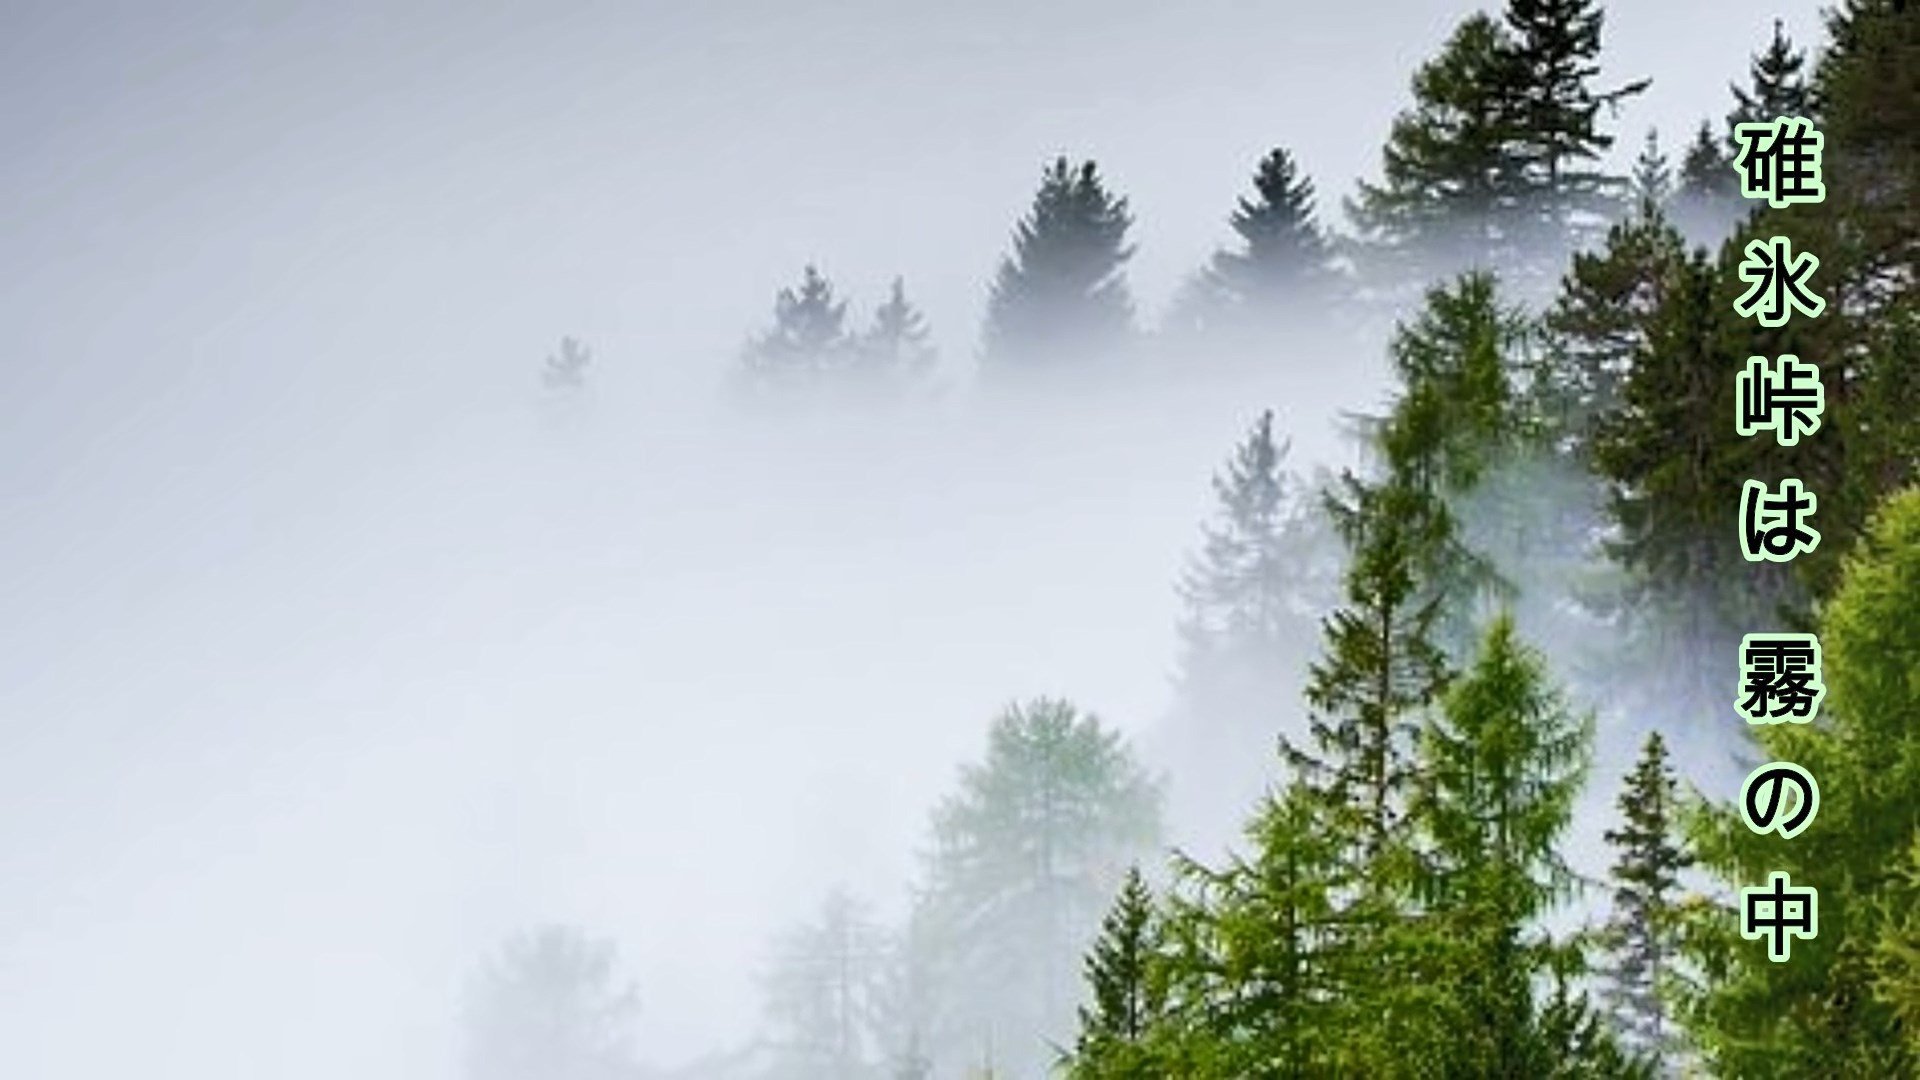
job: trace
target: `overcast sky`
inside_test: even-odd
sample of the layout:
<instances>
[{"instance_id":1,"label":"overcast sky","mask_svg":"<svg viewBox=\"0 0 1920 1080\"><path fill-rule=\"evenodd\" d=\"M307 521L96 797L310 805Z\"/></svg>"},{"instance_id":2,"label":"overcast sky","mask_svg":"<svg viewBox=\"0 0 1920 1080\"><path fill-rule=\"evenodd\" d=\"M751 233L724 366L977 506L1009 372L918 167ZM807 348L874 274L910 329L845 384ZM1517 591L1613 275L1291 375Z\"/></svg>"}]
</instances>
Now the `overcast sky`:
<instances>
[{"instance_id":1,"label":"overcast sky","mask_svg":"<svg viewBox=\"0 0 1920 1080\"><path fill-rule=\"evenodd\" d=\"M636 3L8 3L0 4L0 1076L226 1078L445 1075L452 995L463 967L503 930L536 917L573 919L618 934L647 1000L646 1048L668 1061L742 1037L751 1017L750 966L767 933L834 881L897 891L925 810L1006 697L1070 692L1138 732L1164 702L1175 567L1205 504L1205 474L1262 401L1080 419L1070 435L899 427L885 436L939 447L892 461L860 442L811 441L805 461L773 438L715 436L697 406L711 376L805 262L816 261L863 306L903 273L956 371L970 362L986 280L1049 155L1094 156L1138 214L1133 282L1149 314L1225 234L1223 219L1263 151L1285 144L1319 182L1327 212L1376 161L1411 72L1469 8L1453 3L1054 2ZM1703 115L1719 118L1774 9L1737 0L1622 0L1610 6L1606 81L1655 80L1615 123L1629 155L1652 124L1676 147ZM596 348L591 418L561 432L538 413L537 363L563 332ZM1818 39L1813 3L1776 6L1795 38Z\"/></svg>"}]
</instances>

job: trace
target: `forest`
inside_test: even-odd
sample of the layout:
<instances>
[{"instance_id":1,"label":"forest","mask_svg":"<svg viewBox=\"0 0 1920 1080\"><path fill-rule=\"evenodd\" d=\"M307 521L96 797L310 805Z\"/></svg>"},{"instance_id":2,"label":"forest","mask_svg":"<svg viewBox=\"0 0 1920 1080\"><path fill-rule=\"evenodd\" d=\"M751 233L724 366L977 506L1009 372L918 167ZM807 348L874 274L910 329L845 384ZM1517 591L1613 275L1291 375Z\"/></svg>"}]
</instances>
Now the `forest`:
<instances>
[{"instance_id":1,"label":"forest","mask_svg":"<svg viewBox=\"0 0 1920 1080\"><path fill-rule=\"evenodd\" d=\"M1511 0L1499 13L1469 15L1416 71L1373 180L1337 214L1317 204L1308 166L1282 146L1260 159L1228 220L1234 234L1151 332L1139 326L1127 281L1131 208L1093 160L1050 160L992 281L974 392L1074 393L1105 381L1204 376L1203 363L1281 363L1308 342L1383 347L1395 380L1391 407L1351 420L1364 465L1302 475L1269 410L1230 440L1179 593L1184 606L1171 757L1150 761L1095 715L1057 697L1010 702L933 816L907 920L884 925L861 898L837 891L772 947L761 1038L699 1075L828 1078L1908 1076L1920 1069L1920 729L1920 491L1920 302L1920 13L1894 0L1847 0L1810 44L1763 25L1726 106L1670 151L1649 131L1629 175L1605 170L1615 103L1658 88L1602 76L1603 7L1594 0ZM885 408L928 389L928 322L898 278L863 326L823 272L809 265L742 351L734 388L749 409ZM552 927L511 942L479 979L475 1078L641 1076L618 1048L626 993L611 944ZM1815 723L1743 726L1732 711L1737 643L1756 630L1812 630L1822 644L1828 697ZM1820 429L1793 447L1737 434L1729 406L1740 361L1786 354L1817 365L1827 408ZM1741 197L1736 125L1805 116L1825 135L1825 200L1783 207ZM1777 233L1818 254L1824 315L1767 328L1734 313L1743 250ZM1749 562L1735 544L1740 484L1793 476L1818 493L1819 547L1792 562ZM1819 932L1779 964L1739 935L1734 895L1775 869L1819 890ZM1819 777L1818 818L1791 842L1741 827L1730 778L1773 758L1800 763ZM1619 790L1591 791L1595 724L1632 726L1640 752ZM1167 848L1166 814L1197 815L1239 837L1215 852ZM1598 815L1610 856L1601 873L1578 871L1564 852L1576 815ZM548 364L551 387L578 386L591 357L571 339ZM1727 732L1728 762L1678 760L1702 726Z\"/></svg>"}]
</instances>

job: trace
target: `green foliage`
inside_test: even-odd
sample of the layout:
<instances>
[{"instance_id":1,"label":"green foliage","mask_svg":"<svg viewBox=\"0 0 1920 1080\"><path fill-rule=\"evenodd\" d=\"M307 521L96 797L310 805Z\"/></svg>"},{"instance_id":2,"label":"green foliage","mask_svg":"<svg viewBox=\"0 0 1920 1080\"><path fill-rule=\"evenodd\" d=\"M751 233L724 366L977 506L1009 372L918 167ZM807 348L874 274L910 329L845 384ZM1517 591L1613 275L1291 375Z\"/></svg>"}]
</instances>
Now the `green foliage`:
<instances>
[{"instance_id":1,"label":"green foliage","mask_svg":"<svg viewBox=\"0 0 1920 1080\"><path fill-rule=\"evenodd\" d=\"M1620 825L1604 834L1617 853L1611 871L1614 905L1601 937L1608 951L1607 997L1614 1023L1628 1044L1664 1060L1672 1060L1681 1049L1666 995L1674 974L1679 948L1679 873L1692 864L1692 858L1679 839L1677 790L1665 742L1657 731L1649 735L1619 797Z\"/></svg>"},{"instance_id":2,"label":"green foliage","mask_svg":"<svg viewBox=\"0 0 1920 1080\"><path fill-rule=\"evenodd\" d=\"M1122 270L1134 251L1125 239L1133 221L1125 198L1111 194L1092 160L1073 165L1063 156L1048 164L1029 213L1015 227L1012 253L1002 260L990 292L984 333L985 361L999 367L1030 368L1110 356L1125 345L1131 332L1132 304Z\"/></svg>"},{"instance_id":3,"label":"green foliage","mask_svg":"<svg viewBox=\"0 0 1920 1080\"><path fill-rule=\"evenodd\" d=\"M1736 84L1729 86L1737 104L1728 117L1729 136L1738 123L1769 122L1779 117L1810 117L1812 113L1810 88L1803 72L1806 60L1805 50L1796 50L1785 32L1783 21L1776 18L1772 25L1772 35L1766 49L1752 57L1749 72L1749 86L1744 88Z\"/></svg>"},{"instance_id":4,"label":"green foliage","mask_svg":"<svg viewBox=\"0 0 1920 1080\"><path fill-rule=\"evenodd\" d=\"M1839 588L1820 613L1818 629L1828 694L1819 721L1767 726L1755 730L1764 759L1794 761L1817 777L1822 795L1818 816L1791 842L1750 832L1732 805L1707 804L1694 815L1689 830L1702 860L1729 891L1759 882L1772 870L1786 870L1795 885L1819 889L1819 937L1796 942L1790 963L1771 963L1762 944L1738 939L1736 905L1712 896L1695 902L1688 951L1704 973L1704 987L1688 1002L1688 1026L1713 1068L1726 1075L1911 1075L1920 1064L1903 1038L1899 1010L1907 1001L1902 952L1911 923L1889 903L1909 881L1911 848L1920 822L1920 734L1910 720L1920 693L1920 515L1920 491L1908 491L1888 500L1845 565Z\"/></svg>"},{"instance_id":5,"label":"green foliage","mask_svg":"<svg viewBox=\"0 0 1920 1080\"><path fill-rule=\"evenodd\" d=\"M1130 869L1085 961L1085 975L1092 1002L1079 1010L1079 1032L1072 1055L1067 1056L1065 1074L1073 1080L1150 1080L1163 1075L1149 1041L1164 1012L1165 998L1153 897L1137 869Z\"/></svg>"},{"instance_id":6,"label":"green foliage","mask_svg":"<svg viewBox=\"0 0 1920 1080\"><path fill-rule=\"evenodd\" d=\"M1078 996L1073 984L1079 956L1127 868L1158 840L1158 794L1117 734L1064 700L1042 699L1009 707L992 725L985 760L963 770L959 791L938 806L921 910L927 935L931 1056L938 1062L973 1060L989 1046L1000 1066L1022 1076L1041 1067L1046 1053L1040 1036L1069 1028Z\"/></svg>"}]
</instances>

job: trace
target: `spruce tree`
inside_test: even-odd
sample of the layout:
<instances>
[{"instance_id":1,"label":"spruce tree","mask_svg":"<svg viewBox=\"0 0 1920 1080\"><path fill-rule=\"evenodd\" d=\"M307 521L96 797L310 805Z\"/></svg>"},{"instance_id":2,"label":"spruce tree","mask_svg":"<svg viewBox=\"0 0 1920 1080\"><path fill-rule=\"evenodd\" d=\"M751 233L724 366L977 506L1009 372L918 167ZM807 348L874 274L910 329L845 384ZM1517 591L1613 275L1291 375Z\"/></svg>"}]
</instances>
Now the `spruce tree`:
<instances>
[{"instance_id":1,"label":"spruce tree","mask_svg":"<svg viewBox=\"0 0 1920 1080\"><path fill-rule=\"evenodd\" d=\"M1604 834L1617 853L1611 871L1614 905L1601 937L1608 950L1607 998L1615 1028L1629 1045L1662 1061L1674 1061L1679 1052L1678 1033L1665 997L1679 954L1679 873L1691 865L1691 857L1679 841L1679 800L1664 741L1657 731L1650 734L1618 800L1622 824Z\"/></svg>"},{"instance_id":2,"label":"spruce tree","mask_svg":"<svg viewBox=\"0 0 1920 1080\"><path fill-rule=\"evenodd\" d=\"M1423 846L1419 914L1411 925L1425 939L1414 955L1425 955L1432 980L1420 995L1427 1002L1438 988L1451 1037L1436 1051L1449 1063L1444 1075L1555 1076L1593 1051L1559 1042L1535 996L1536 984L1553 977L1564 983L1579 967L1578 952L1538 930L1537 921L1571 893L1575 880L1559 848L1586 770L1592 719L1575 716L1546 678L1543 658L1516 638L1510 617L1496 617L1472 666L1448 692L1442 714L1424 728L1419 744L1419 782L1411 816Z\"/></svg>"},{"instance_id":3,"label":"spruce tree","mask_svg":"<svg viewBox=\"0 0 1920 1080\"><path fill-rule=\"evenodd\" d=\"M1015 226L1012 252L1001 261L989 297L984 335L985 361L997 367L1029 370L1111 356L1126 345L1132 326L1133 307L1123 271L1134 250L1126 241L1132 219L1126 199L1110 192L1092 160L1072 165L1064 155L1047 166L1029 212Z\"/></svg>"},{"instance_id":4,"label":"spruce tree","mask_svg":"<svg viewBox=\"0 0 1920 1080\"><path fill-rule=\"evenodd\" d=\"M1704 985L1683 1012L1692 1040L1716 1075L1910 1076L1920 1072L1920 1061L1902 1024L1898 948L1911 924L1897 903L1912 873L1912 850L1920 818L1920 729L1912 721L1916 700L1913 673L1920 670L1920 490L1910 489L1888 498L1846 560L1838 587L1820 611L1816 626L1827 694L1815 723L1756 726L1756 760L1792 761L1817 778L1821 799L1816 817L1792 840L1751 832L1727 792L1690 817L1687 831L1701 865L1714 873L1716 887L1689 907L1687 955L1704 975ZM1794 941L1789 962L1772 962L1765 943L1740 939L1737 889L1764 883L1773 870L1787 873L1793 886L1818 889L1818 936Z\"/></svg>"},{"instance_id":5,"label":"spruce tree","mask_svg":"<svg viewBox=\"0 0 1920 1080\"><path fill-rule=\"evenodd\" d=\"M1693 139L1683 155L1671 208L1672 220L1691 243L1717 245L1750 210L1740 194L1738 178L1723 140L1715 136L1710 122L1702 120Z\"/></svg>"},{"instance_id":6,"label":"spruce tree","mask_svg":"<svg viewBox=\"0 0 1920 1080\"><path fill-rule=\"evenodd\" d=\"M1636 159L1631 178L1631 189L1635 203L1642 216L1650 216L1649 208L1661 208L1673 193L1673 175L1667 155L1662 150L1656 129L1650 128L1647 132L1640 152Z\"/></svg>"},{"instance_id":7,"label":"spruce tree","mask_svg":"<svg viewBox=\"0 0 1920 1080\"><path fill-rule=\"evenodd\" d=\"M938 805L920 912L928 933L930 996L929 1054L938 1062L967 1060L989 1039L999 1068L1025 1076L1044 1066L1046 1039L1061 1037L1072 1024L1079 953L1090 939L1125 870L1157 842L1159 793L1118 734L1065 700L1040 699L1009 707L993 723L984 760L962 770L960 790Z\"/></svg>"},{"instance_id":8,"label":"spruce tree","mask_svg":"<svg viewBox=\"0 0 1920 1080\"><path fill-rule=\"evenodd\" d=\"M1254 195L1241 197L1228 221L1241 243L1238 250L1217 252L1204 275L1209 285L1239 323L1271 328L1279 324L1280 317L1322 312L1333 282L1329 241L1315 218L1313 185L1287 150L1277 147L1259 161L1253 180Z\"/></svg>"},{"instance_id":9,"label":"spruce tree","mask_svg":"<svg viewBox=\"0 0 1920 1080\"><path fill-rule=\"evenodd\" d=\"M1083 965L1091 1002L1079 1009L1079 1027L1073 1051L1065 1060L1065 1075L1074 1080L1151 1080L1165 1074L1155 1066L1150 1041L1154 1026L1161 1020L1164 998L1159 962L1154 900L1137 868L1130 868Z\"/></svg>"},{"instance_id":10,"label":"spruce tree","mask_svg":"<svg viewBox=\"0 0 1920 1080\"><path fill-rule=\"evenodd\" d=\"M1380 183L1362 182L1349 211L1365 238L1396 275L1424 281L1463 265L1494 269L1516 264L1521 202L1527 185L1527 159L1517 151L1515 99L1520 78L1512 43L1502 25L1482 13L1464 19L1435 58L1419 67L1412 81L1413 105L1394 119L1384 151Z\"/></svg>"},{"instance_id":11,"label":"spruce tree","mask_svg":"<svg viewBox=\"0 0 1920 1080\"><path fill-rule=\"evenodd\" d=\"M936 361L937 355L930 342L931 334L925 315L907 297L903 279L897 276L891 281L887 300L875 310L870 327L860 338L858 352L859 363L873 374L897 377L910 377L926 373Z\"/></svg>"},{"instance_id":12,"label":"spruce tree","mask_svg":"<svg viewBox=\"0 0 1920 1080\"><path fill-rule=\"evenodd\" d=\"M616 946L570 927L548 926L512 937L472 980L466 1005L467 1075L471 1080L603 1080L636 1068L630 1042L639 1004L634 986L620 977Z\"/></svg>"},{"instance_id":13,"label":"spruce tree","mask_svg":"<svg viewBox=\"0 0 1920 1080\"><path fill-rule=\"evenodd\" d=\"M1564 244L1560 239L1577 226L1576 215L1587 214L1602 220L1616 217L1621 183L1596 167L1615 140L1599 128L1599 112L1645 90L1650 80L1642 79L1612 90L1596 90L1592 81L1598 77L1604 15L1598 0L1508 0L1503 18L1512 36L1513 63L1517 68L1515 113L1517 139L1529 168L1529 199L1536 226L1535 244L1554 243L1556 254Z\"/></svg>"},{"instance_id":14,"label":"spruce tree","mask_svg":"<svg viewBox=\"0 0 1920 1080\"><path fill-rule=\"evenodd\" d=\"M1736 103L1727 120L1730 143L1734 127L1742 123L1769 122L1779 117L1806 117L1811 115L1811 95L1809 85L1803 71L1806 60L1805 50L1796 50L1784 31L1783 21L1776 18L1772 26L1772 36L1766 49L1753 57L1750 64L1749 87L1729 84Z\"/></svg>"},{"instance_id":15,"label":"spruce tree","mask_svg":"<svg viewBox=\"0 0 1920 1080\"><path fill-rule=\"evenodd\" d=\"M769 1041L774 1057L773 1076L781 1080L850 1080L881 1076L884 1049L880 1022L889 946L863 904L842 890L830 892L812 921L789 932L778 944L765 987L765 1007Z\"/></svg>"},{"instance_id":16,"label":"spruce tree","mask_svg":"<svg viewBox=\"0 0 1920 1080\"><path fill-rule=\"evenodd\" d=\"M750 341L742 356L746 374L758 382L787 383L841 368L851 356L854 342L846 326L847 302L837 297L833 285L815 265L806 265L799 286L780 289L776 297L773 326Z\"/></svg>"},{"instance_id":17,"label":"spruce tree","mask_svg":"<svg viewBox=\"0 0 1920 1080\"><path fill-rule=\"evenodd\" d=\"M542 383L550 389L561 390L576 390L584 385L586 370L592 361L592 354L579 340L565 335L560 342L558 352L548 355L543 366Z\"/></svg>"}]
</instances>

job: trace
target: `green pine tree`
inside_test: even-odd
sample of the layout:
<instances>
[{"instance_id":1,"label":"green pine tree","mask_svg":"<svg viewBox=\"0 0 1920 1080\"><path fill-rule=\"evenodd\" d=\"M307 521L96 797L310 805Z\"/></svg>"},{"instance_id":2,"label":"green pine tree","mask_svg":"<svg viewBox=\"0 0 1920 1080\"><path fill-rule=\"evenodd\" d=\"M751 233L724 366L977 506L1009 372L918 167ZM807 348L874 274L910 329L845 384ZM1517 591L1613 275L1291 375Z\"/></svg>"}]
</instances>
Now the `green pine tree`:
<instances>
[{"instance_id":1,"label":"green pine tree","mask_svg":"<svg viewBox=\"0 0 1920 1080\"><path fill-rule=\"evenodd\" d=\"M1631 174L1631 190L1635 204L1640 210L1642 216L1651 216L1648 208L1657 209L1664 206L1673 193L1673 174L1668 157L1661 148L1657 129L1649 128Z\"/></svg>"},{"instance_id":2,"label":"green pine tree","mask_svg":"<svg viewBox=\"0 0 1920 1080\"><path fill-rule=\"evenodd\" d=\"M1766 49L1753 57L1750 64L1749 87L1729 84L1736 104L1727 121L1730 141L1733 128L1742 123L1771 121L1778 117L1811 117L1811 91L1803 71L1806 61L1805 50L1796 50L1785 32L1783 21L1777 18L1773 21L1771 38Z\"/></svg>"},{"instance_id":3,"label":"green pine tree","mask_svg":"<svg viewBox=\"0 0 1920 1080\"><path fill-rule=\"evenodd\" d=\"M1081 955L1126 869L1158 841L1158 792L1116 732L1064 700L1042 699L1009 707L992 725L985 760L962 771L960 790L938 805L921 906L929 953L928 1055L938 1063L975 1059L981 1047L990 1045L997 1069L1030 1076L1047 1064L1046 1039L1062 1037L1070 1029L1078 996L1074 978Z\"/></svg>"},{"instance_id":4,"label":"green pine tree","mask_svg":"<svg viewBox=\"0 0 1920 1080\"><path fill-rule=\"evenodd\" d=\"M1827 695L1815 722L1754 727L1756 759L1795 762L1817 778L1821 798L1816 818L1793 840L1750 832L1732 803L1716 800L1692 816L1687 829L1702 865L1714 873L1718 887L1690 907L1688 959L1699 966L1705 984L1683 1012L1691 1037L1716 1074L1747 1076L1911 1076L1920 1066L1899 1011L1909 1002L1899 964L1912 912L1895 904L1911 881L1913 844L1920 825L1920 730L1911 720L1920 701L1912 673L1920 670L1920 490L1910 489L1887 499L1846 561L1837 590L1821 609L1817 625ZM1793 942L1790 962L1772 962L1763 943L1740 939L1734 889L1759 884L1775 869L1818 891L1818 936Z\"/></svg>"},{"instance_id":5,"label":"green pine tree","mask_svg":"<svg viewBox=\"0 0 1920 1080\"><path fill-rule=\"evenodd\" d=\"M1150 1039L1163 1014L1164 999L1153 897L1137 868L1131 868L1123 881L1117 897L1083 963L1091 1003L1079 1009L1079 1027L1073 1051L1065 1060L1065 1075L1073 1080L1155 1080L1164 1075L1154 1057Z\"/></svg>"},{"instance_id":6,"label":"green pine tree","mask_svg":"<svg viewBox=\"0 0 1920 1080\"><path fill-rule=\"evenodd\" d=\"M1679 951L1679 874L1693 862L1679 839L1679 802L1665 742L1657 731L1650 734L1618 800L1622 824L1604 834L1617 853L1612 867L1613 907L1602 936L1609 953L1607 996L1614 1024L1627 1044L1662 1061L1675 1061L1680 1051L1677 1026L1667 1002L1667 983L1674 977Z\"/></svg>"},{"instance_id":7,"label":"green pine tree","mask_svg":"<svg viewBox=\"0 0 1920 1080\"><path fill-rule=\"evenodd\" d=\"M1446 1064L1438 1075L1499 1077L1609 1074L1623 1067L1581 1015L1588 1009L1567 987L1581 970L1580 950L1539 930L1538 921L1572 893L1575 879L1559 849L1587 768L1592 718L1575 716L1547 680L1542 657L1517 639L1508 616L1497 616L1472 667L1448 690L1442 715L1424 728L1419 744L1419 783L1411 814L1422 843L1418 914L1399 931L1414 936L1412 981L1431 980L1402 994L1438 1010L1447 1037L1433 1049ZM1545 982L1560 987L1550 1005L1535 1000L1535 988Z\"/></svg>"},{"instance_id":8,"label":"green pine tree","mask_svg":"<svg viewBox=\"0 0 1920 1080\"><path fill-rule=\"evenodd\" d=\"M984 340L986 362L997 367L1029 370L1112 355L1125 347L1132 330L1133 307L1123 270L1133 251L1126 238L1132 222L1126 199L1110 192L1092 160L1072 165L1064 155L1047 166L1030 211L1015 227L1012 253L1002 260L989 295Z\"/></svg>"}]
</instances>

